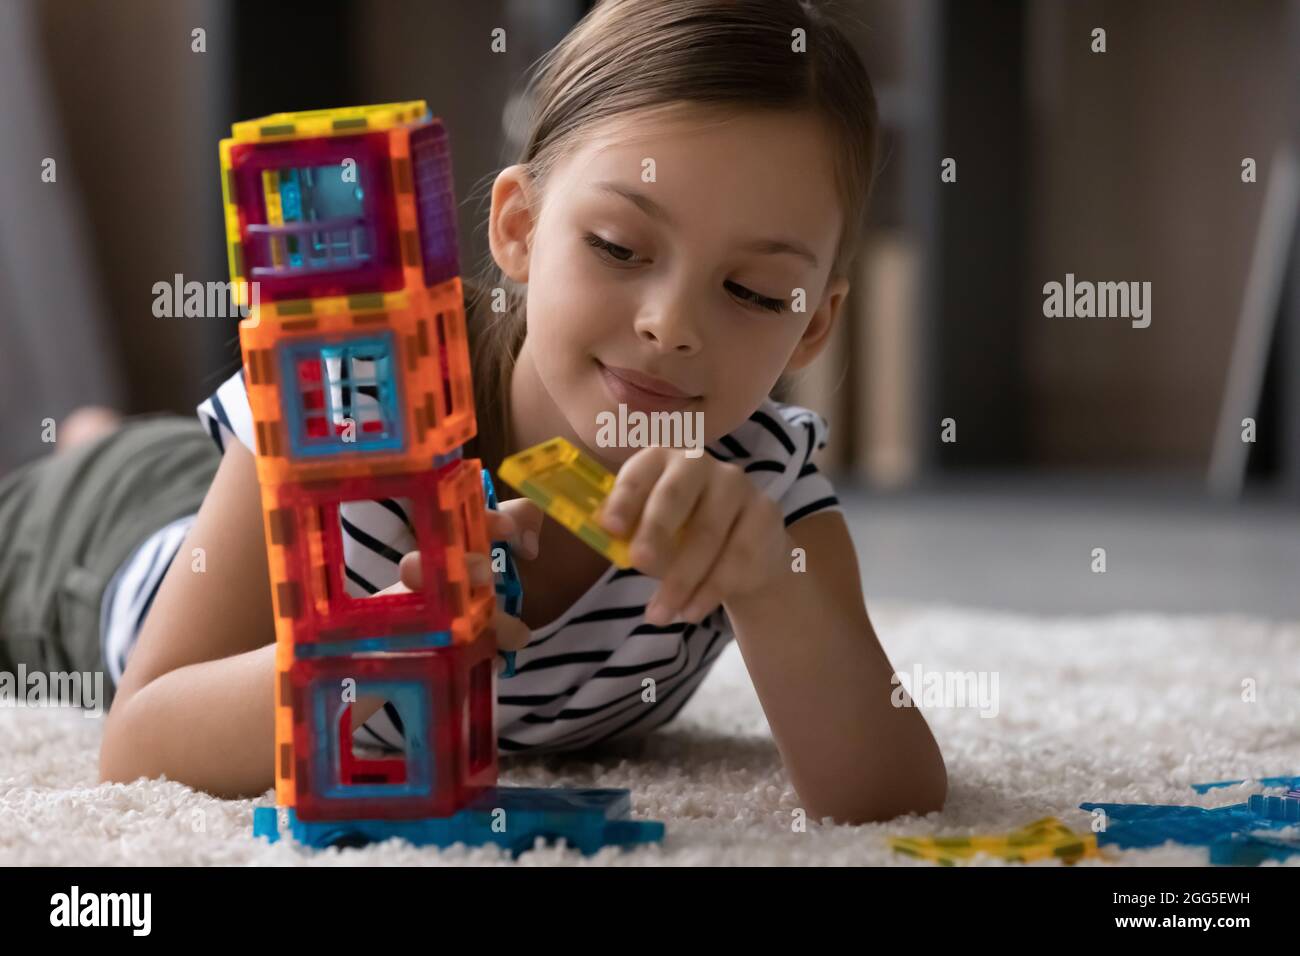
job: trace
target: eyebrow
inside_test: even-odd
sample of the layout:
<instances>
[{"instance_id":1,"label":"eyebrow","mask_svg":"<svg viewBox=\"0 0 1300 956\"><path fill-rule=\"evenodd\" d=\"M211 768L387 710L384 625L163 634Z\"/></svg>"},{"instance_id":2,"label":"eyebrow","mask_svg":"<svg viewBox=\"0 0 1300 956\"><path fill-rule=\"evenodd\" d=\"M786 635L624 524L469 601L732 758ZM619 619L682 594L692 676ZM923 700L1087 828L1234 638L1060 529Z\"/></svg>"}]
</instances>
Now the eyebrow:
<instances>
[{"instance_id":1,"label":"eyebrow","mask_svg":"<svg viewBox=\"0 0 1300 956\"><path fill-rule=\"evenodd\" d=\"M818 262L817 257L803 244L790 239L768 238L759 238L742 243L739 247L742 251L755 252L761 254L790 254L805 259L816 269ZM662 206L646 195L616 182L604 181L595 184L598 189L619 196L632 202L647 215L670 225L674 224L672 218Z\"/></svg>"}]
</instances>

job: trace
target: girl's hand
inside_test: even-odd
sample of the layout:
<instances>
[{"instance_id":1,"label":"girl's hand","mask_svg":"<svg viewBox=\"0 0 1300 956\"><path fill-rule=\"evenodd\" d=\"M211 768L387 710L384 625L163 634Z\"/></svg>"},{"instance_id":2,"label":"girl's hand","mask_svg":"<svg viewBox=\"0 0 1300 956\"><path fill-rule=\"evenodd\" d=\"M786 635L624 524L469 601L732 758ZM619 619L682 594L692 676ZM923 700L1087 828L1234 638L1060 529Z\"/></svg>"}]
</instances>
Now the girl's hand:
<instances>
[{"instance_id":1,"label":"girl's hand","mask_svg":"<svg viewBox=\"0 0 1300 956\"><path fill-rule=\"evenodd\" d=\"M486 509L488 541L508 541L515 559L534 560L537 556L540 529L544 515L529 499L520 498L500 502L500 511ZM498 648L507 651L516 651L526 646L531 636L531 630L518 618L508 615L498 605L493 620ZM400 586L417 591L422 585L420 552L414 551L404 555L399 564ZM490 556L471 551L466 557L471 582L477 585L491 583L494 577Z\"/></svg>"},{"instance_id":2,"label":"girl's hand","mask_svg":"<svg viewBox=\"0 0 1300 956\"><path fill-rule=\"evenodd\" d=\"M739 466L704 455L691 460L681 449L650 447L638 451L624 463L597 519L611 533L624 536L634 529L629 558L639 570L661 579L661 585L646 610L646 621L660 626L681 619L695 624L723 602L770 586L787 565L791 548L780 507L748 478Z\"/></svg>"}]
</instances>

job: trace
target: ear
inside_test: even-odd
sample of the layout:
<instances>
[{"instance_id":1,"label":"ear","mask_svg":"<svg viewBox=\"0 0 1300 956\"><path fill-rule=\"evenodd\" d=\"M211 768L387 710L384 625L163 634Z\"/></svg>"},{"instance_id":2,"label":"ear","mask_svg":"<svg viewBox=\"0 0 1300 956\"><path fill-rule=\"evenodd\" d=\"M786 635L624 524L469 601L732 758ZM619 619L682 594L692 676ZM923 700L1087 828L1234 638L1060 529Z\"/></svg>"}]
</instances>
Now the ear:
<instances>
[{"instance_id":1,"label":"ear","mask_svg":"<svg viewBox=\"0 0 1300 956\"><path fill-rule=\"evenodd\" d=\"M836 320L846 300L850 285L848 279L842 276L833 278L828 284L821 301L793 352L785 371L790 372L800 370L812 362L827 345Z\"/></svg>"},{"instance_id":2,"label":"ear","mask_svg":"<svg viewBox=\"0 0 1300 956\"><path fill-rule=\"evenodd\" d=\"M526 283L528 279L531 240L534 226L534 210L531 203L533 183L526 167L522 165L513 165L502 170L496 178L492 189L488 236L490 249L494 260L508 278L519 283Z\"/></svg>"}]
</instances>

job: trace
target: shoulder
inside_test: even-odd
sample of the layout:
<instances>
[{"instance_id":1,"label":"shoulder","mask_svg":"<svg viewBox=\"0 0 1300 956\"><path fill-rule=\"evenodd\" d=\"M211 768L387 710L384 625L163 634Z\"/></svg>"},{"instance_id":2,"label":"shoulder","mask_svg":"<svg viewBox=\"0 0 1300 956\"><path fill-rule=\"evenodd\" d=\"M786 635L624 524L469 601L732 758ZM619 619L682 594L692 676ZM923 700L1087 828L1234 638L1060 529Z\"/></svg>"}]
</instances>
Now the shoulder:
<instances>
[{"instance_id":1,"label":"shoulder","mask_svg":"<svg viewBox=\"0 0 1300 956\"><path fill-rule=\"evenodd\" d=\"M829 433L829 423L822 415L806 407L782 403L767 397L741 426L706 447L709 453L720 460L733 462L770 496L782 504L787 526L813 512L840 507L832 485L811 460L816 452L826 446Z\"/></svg>"},{"instance_id":2,"label":"shoulder","mask_svg":"<svg viewBox=\"0 0 1300 956\"><path fill-rule=\"evenodd\" d=\"M813 453L825 447L829 433L829 425L823 416L807 408L781 403L767 397L742 425L707 447L714 457L741 465L751 474L797 472L810 463Z\"/></svg>"},{"instance_id":3,"label":"shoulder","mask_svg":"<svg viewBox=\"0 0 1300 956\"><path fill-rule=\"evenodd\" d=\"M255 453L254 424L244 380L244 370L241 364L240 369L219 385L216 390L196 406L196 415L220 452L224 452L230 441L237 441Z\"/></svg>"}]
</instances>

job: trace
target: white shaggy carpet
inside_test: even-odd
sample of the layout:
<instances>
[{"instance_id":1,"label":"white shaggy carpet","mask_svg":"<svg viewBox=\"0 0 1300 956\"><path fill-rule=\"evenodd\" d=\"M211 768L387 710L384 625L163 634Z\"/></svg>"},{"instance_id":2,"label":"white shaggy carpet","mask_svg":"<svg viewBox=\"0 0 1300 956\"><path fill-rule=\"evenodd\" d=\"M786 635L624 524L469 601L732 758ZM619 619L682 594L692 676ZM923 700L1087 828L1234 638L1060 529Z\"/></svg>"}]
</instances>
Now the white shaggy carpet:
<instances>
[{"instance_id":1,"label":"white shaggy carpet","mask_svg":"<svg viewBox=\"0 0 1300 956\"><path fill-rule=\"evenodd\" d=\"M1038 618L959 609L876 605L872 617L897 670L998 671L998 716L984 719L976 708L926 710L947 762L951 791L943 813L858 827L810 824L805 832L793 832L792 813L799 801L786 780L740 656L733 644L674 726L643 742L589 758L537 758L506 762L503 783L632 788L635 815L666 821L665 844L625 853L609 848L591 859L551 846L523 854L521 864L930 865L893 854L886 835L1009 830L1042 816L1057 815L1077 829L1087 829L1089 816L1075 807L1082 801L1176 803L1218 807L1263 789L1250 785L1197 795L1188 784L1229 778L1300 774L1300 624L1230 616L1198 617L1134 614L1087 618ZM261 865L450 864L509 862L497 849L419 849L395 841L354 850L305 851L285 841L272 846L251 837L251 807L272 801L219 801L170 781L97 786L94 775L101 723L69 710L0 707L0 865L247 864ZM1111 854L1120 864L1205 864L1204 848L1166 847ZM1255 680L1257 701L1242 702L1242 680Z\"/></svg>"}]
</instances>

